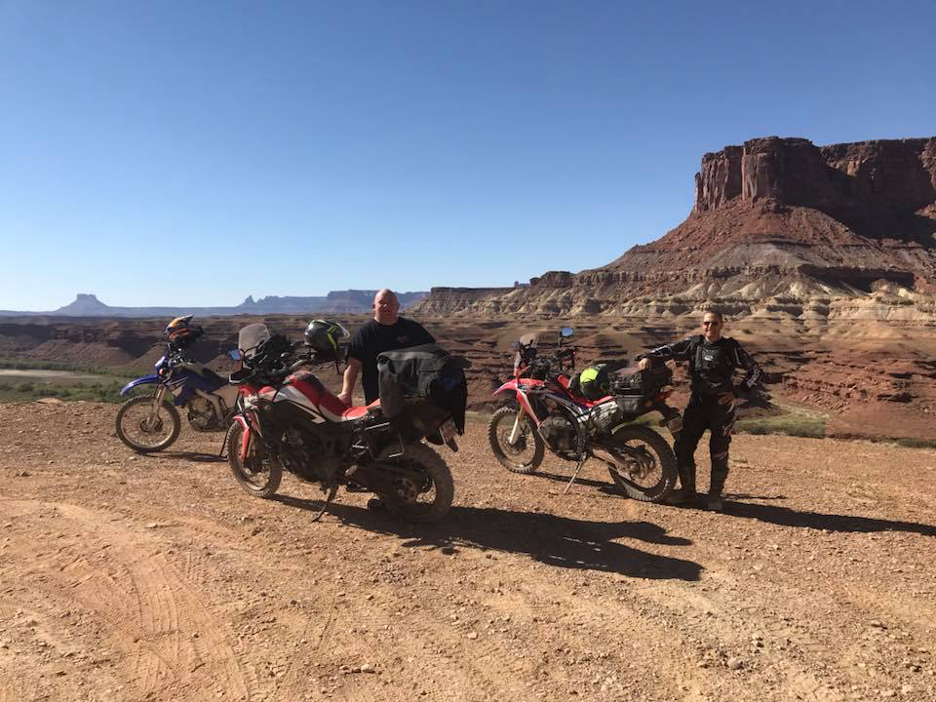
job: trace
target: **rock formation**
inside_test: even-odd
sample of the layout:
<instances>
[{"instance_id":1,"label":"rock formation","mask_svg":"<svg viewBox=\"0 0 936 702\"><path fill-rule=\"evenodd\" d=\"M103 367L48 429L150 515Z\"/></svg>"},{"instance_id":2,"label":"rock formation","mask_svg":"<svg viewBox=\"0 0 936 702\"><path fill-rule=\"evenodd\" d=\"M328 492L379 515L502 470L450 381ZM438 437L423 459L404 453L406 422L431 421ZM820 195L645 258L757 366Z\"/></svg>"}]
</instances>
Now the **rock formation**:
<instances>
[{"instance_id":1,"label":"rock formation","mask_svg":"<svg viewBox=\"0 0 936 702\"><path fill-rule=\"evenodd\" d=\"M435 313L644 316L671 316L692 312L714 302L731 314L771 315L779 313L806 320L858 315L897 320L909 318L936 319L936 138L875 141L817 147L805 139L768 137L705 155L695 183L695 204L687 220L659 240L633 248L607 266L578 273L550 272L532 280L529 286L499 289L436 289L414 308L416 312Z\"/></svg>"},{"instance_id":2,"label":"rock formation","mask_svg":"<svg viewBox=\"0 0 936 702\"><path fill-rule=\"evenodd\" d=\"M249 295L239 306L229 307L112 307L101 302L92 294L79 293L72 303L51 312L29 312L0 310L0 317L40 315L67 317L128 318L140 318L153 317L168 318L188 314L194 314L200 317L212 316L263 315L366 314L371 311L376 290L330 291L326 296L307 297L303 296L267 296L257 300ZM427 296L427 292L399 292L398 297L403 310Z\"/></svg>"}]
</instances>

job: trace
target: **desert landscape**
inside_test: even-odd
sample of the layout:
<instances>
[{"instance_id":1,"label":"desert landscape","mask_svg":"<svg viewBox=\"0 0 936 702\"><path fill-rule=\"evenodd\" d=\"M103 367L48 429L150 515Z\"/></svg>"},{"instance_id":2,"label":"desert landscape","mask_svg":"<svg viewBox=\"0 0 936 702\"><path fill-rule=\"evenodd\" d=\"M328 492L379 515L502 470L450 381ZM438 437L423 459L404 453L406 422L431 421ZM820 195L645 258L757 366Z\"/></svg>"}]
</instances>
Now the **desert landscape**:
<instances>
[{"instance_id":1,"label":"desert landscape","mask_svg":"<svg viewBox=\"0 0 936 702\"><path fill-rule=\"evenodd\" d=\"M742 435L734 439L726 513L643 504L614 493L606 472L590 464L568 495L561 495L572 466L548 460L537 476L514 476L492 460L481 422L470 423L457 454L445 452L456 479L455 507L438 526L412 526L365 507L366 496L342 493L321 523L311 523L322 493L289 477L275 500L259 500L242 493L218 455L219 435L185 432L170 452L144 457L131 454L113 437L113 405L53 402L0 405L4 451L0 462L0 700L488 700L508 697L518 700L932 700L936 699L936 518L936 452L867 442Z\"/></svg>"},{"instance_id":2,"label":"desert landscape","mask_svg":"<svg viewBox=\"0 0 936 702\"><path fill-rule=\"evenodd\" d=\"M0 356L7 370L0 426L0 702L27 700L601 700L936 700L936 511L936 138L816 146L805 140L770 137L705 155L696 182L695 206L685 222L652 244L634 247L606 266L577 273L553 271L507 288L435 288L406 310L450 350L469 359L469 424L458 453L443 452L455 476L455 506L442 524L411 526L366 506L366 496L342 493L320 524L311 522L322 496L315 487L288 477L274 500L254 500L239 489L220 453L221 434L183 431L180 441L163 454L135 455L114 437L115 404L45 397L40 373L147 374L163 351L164 318L8 314L0 322ZM561 494L574 466L551 457L535 476L512 475L495 462L485 438L486 415L501 402L490 395L511 370L511 344L522 334L537 331L548 345L562 325L574 326L580 366L604 359L633 358L647 349L697 332L701 313L712 307L727 315L726 334L739 340L768 371L772 410L742 408L723 513L639 503L617 494L606 472L590 463L568 495ZM190 353L221 373L233 369L226 357L242 325L259 320L297 340L310 315L241 314L198 317L206 333ZM34 370L26 402L15 375L19 362ZM369 317L339 311L327 315L354 330ZM686 399L686 374L678 370L675 405ZM333 368L322 368L321 378L334 389L341 383ZM697 455L704 488L708 455Z\"/></svg>"}]
</instances>

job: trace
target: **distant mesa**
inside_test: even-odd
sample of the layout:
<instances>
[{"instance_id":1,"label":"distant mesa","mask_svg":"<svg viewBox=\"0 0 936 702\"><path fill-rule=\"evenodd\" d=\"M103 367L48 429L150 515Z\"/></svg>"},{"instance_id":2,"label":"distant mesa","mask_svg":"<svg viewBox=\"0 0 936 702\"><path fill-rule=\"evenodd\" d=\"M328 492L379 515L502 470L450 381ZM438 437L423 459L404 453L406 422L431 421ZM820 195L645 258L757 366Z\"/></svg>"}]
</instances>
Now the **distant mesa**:
<instances>
[{"instance_id":1,"label":"distant mesa","mask_svg":"<svg viewBox=\"0 0 936 702\"><path fill-rule=\"evenodd\" d=\"M273 315L350 314L365 314L371 312L376 290L330 291L326 296L300 297L288 297L268 296L256 300L250 295L240 305L228 307L112 307L101 302L94 294L79 293L73 302L56 310L43 312L25 311L0 311L0 316L26 316L33 315L79 317L126 317L130 318L171 317L187 314L202 316ZM397 294L400 300L401 308L405 309L427 296L429 292L406 292Z\"/></svg>"},{"instance_id":2,"label":"distant mesa","mask_svg":"<svg viewBox=\"0 0 936 702\"><path fill-rule=\"evenodd\" d=\"M581 272L553 271L531 279L530 285L494 289L436 288L412 310L414 314L497 314L647 316L676 316L696 312L713 302L730 314L785 315L801 319L826 318L841 314L936 319L936 138L870 141L817 147L806 139L766 137L704 155L695 183L695 204L686 221L655 242L634 247L606 266Z\"/></svg>"}]
</instances>

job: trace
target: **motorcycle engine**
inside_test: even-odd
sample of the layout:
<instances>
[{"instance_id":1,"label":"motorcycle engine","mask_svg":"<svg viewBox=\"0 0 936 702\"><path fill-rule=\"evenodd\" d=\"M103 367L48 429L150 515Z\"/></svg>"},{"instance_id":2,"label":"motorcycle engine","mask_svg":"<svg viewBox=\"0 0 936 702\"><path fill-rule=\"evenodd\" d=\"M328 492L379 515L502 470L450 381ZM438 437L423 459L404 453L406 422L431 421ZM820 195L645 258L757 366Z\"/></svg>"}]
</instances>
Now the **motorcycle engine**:
<instances>
[{"instance_id":1,"label":"motorcycle engine","mask_svg":"<svg viewBox=\"0 0 936 702\"><path fill-rule=\"evenodd\" d=\"M198 431L210 431L217 427L218 423L216 419L213 405L207 399L197 396L191 399L187 404L188 411L187 418L192 428Z\"/></svg>"},{"instance_id":2,"label":"motorcycle engine","mask_svg":"<svg viewBox=\"0 0 936 702\"><path fill-rule=\"evenodd\" d=\"M311 432L291 428L286 431L286 439L289 447L288 451L287 468L306 480L313 482L318 482L325 486L331 485L338 470L340 462L323 442L321 437Z\"/></svg>"},{"instance_id":3,"label":"motorcycle engine","mask_svg":"<svg viewBox=\"0 0 936 702\"><path fill-rule=\"evenodd\" d=\"M576 451L576 428L564 414L552 414L540 424L539 429L540 434L551 450L559 453Z\"/></svg>"}]
</instances>

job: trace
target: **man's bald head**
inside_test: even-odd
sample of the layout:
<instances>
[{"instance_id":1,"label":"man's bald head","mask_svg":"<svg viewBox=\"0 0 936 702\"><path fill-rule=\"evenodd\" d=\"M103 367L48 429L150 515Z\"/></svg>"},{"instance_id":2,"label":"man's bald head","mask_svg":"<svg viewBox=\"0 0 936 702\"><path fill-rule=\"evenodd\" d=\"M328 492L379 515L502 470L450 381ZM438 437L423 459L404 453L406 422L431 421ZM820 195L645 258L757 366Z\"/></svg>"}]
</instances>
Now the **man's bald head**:
<instances>
[{"instance_id":1,"label":"man's bald head","mask_svg":"<svg viewBox=\"0 0 936 702\"><path fill-rule=\"evenodd\" d=\"M384 325L390 325L395 324L398 318L399 304L398 298L392 290L385 288L378 291L374 300L374 317L377 322Z\"/></svg>"}]
</instances>

